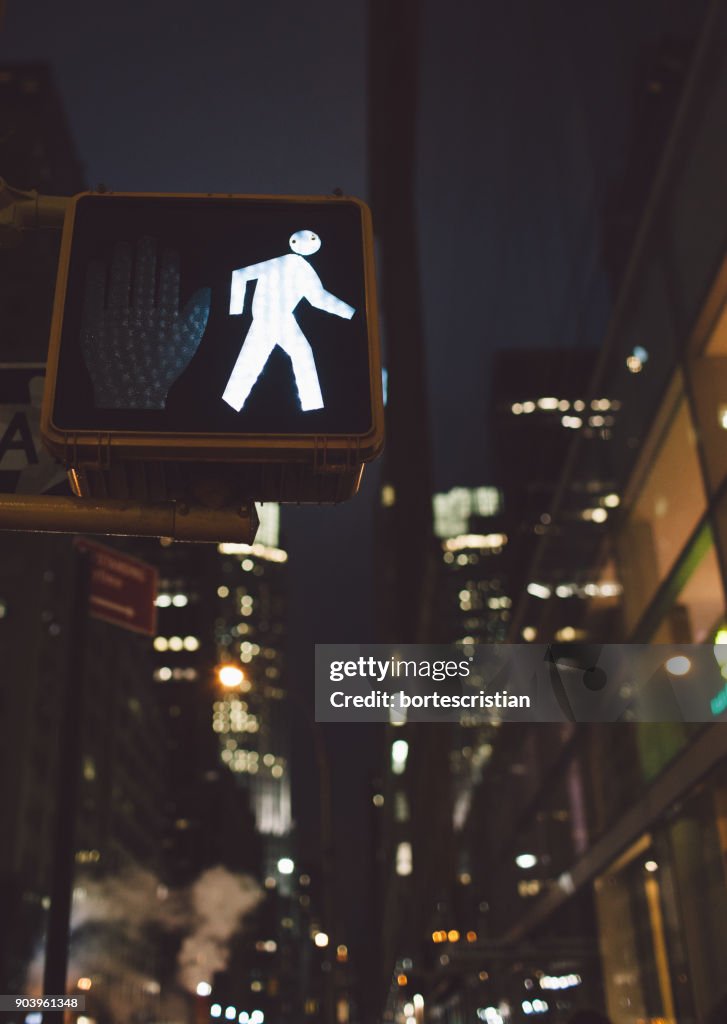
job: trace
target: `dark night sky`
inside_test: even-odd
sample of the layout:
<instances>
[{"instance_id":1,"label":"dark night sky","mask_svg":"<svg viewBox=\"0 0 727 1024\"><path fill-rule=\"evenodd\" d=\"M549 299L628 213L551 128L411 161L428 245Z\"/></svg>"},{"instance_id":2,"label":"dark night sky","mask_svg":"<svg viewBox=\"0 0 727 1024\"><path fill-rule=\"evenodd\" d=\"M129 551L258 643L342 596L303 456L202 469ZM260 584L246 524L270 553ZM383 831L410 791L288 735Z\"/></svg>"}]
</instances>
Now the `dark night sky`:
<instances>
[{"instance_id":1,"label":"dark night sky","mask_svg":"<svg viewBox=\"0 0 727 1024\"><path fill-rule=\"evenodd\" d=\"M689 3L675 0L612 0L601 4L570 0L463 0L449 5L422 0L421 87L418 200L422 282L437 488L487 482L489 459L484 439L490 353L502 347L595 345L604 328L608 305L607 283L597 264L601 205L605 186L622 171L629 132L634 66L639 46L658 37ZM254 3L243 0L136 0L115 6L84 0L65 5L46 0L10 0L0 39L0 60L50 60L91 185L102 182L117 190L323 193L337 186L366 199L366 6L363 0L266 0ZM337 509L294 509L286 512L285 525L292 566L291 684L310 678L314 642L364 642L372 638L371 511L375 497L375 474L371 474L362 496ZM367 801L370 733L351 727L332 744L337 766L339 812ZM361 866L363 837L349 833L342 853Z\"/></svg>"}]
</instances>

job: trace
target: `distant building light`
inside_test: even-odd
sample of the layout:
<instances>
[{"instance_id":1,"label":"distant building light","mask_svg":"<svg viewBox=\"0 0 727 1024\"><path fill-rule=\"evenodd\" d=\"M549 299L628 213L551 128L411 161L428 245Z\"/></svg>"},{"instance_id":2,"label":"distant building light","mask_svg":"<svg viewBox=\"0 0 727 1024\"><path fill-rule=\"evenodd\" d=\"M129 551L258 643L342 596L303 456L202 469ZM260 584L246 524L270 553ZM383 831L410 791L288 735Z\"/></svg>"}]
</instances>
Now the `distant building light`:
<instances>
[{"instance_id":1,"label":"distant building light","mask_svg":"<svg viewBox=\"0 0 727 1024\"><path fill-rule=\"evenodd\" d=\"M559 405L559 399L552 397L545 397L538 399L537 404L540 409L546 411L552 411L558 409Z\"/></svg>"},{"instance_id":2,"label":"distant building light","mask_svg":"<svg viewBox=\"0 0 727 1024\"><path fill-rule=\"evenodd\" d=\"M511 411L513 415L521 415L523 412L523 407L522 403L514 403L511 407Z\"/></svg>"},{"instance_id":3,"label":"distant building light","mask_svg":"<svg viewBox=\"0 0 727 1024\"><path fill-rule=\"evenodd\" d=\"M172 599L172 605L178 608L187 606L188 602L188 598L186 594L176 594Z\"/></svg>"},{"instance_id":4,"label":"distant building light","mask_svg":"<svg viewBox=\"0 0 727 1024\"><path fill-rule=\"evenodd\" d=\"M549 1006L545 1000L535 999L531 1001L526 1000L521 1003L523 1011L526 1015L547 1013Z\"/></svg>"},{"instance_id":5,"label":"distant building light","mask_svg":"<svg viewBox=\"0 0 727 1024\"><path fill-rule=\"evenodd\" d=\"M221 1017L222 1013L222 1008L220 1004L215 1003L210 1006L210 1013L211 1017L216 1018Z\"/></svg>"},{"instance_id":6,"label":"distant building light","mask_svg":"<svg viewBox=\"0 0 727 1024\"><path fill-rule=\"evenodd\" d=\"M521 635L523 640L528 643L535 641L537 634L537 629L532 626L524 626L521 632Z\"/></svg>"},{"instance_id":7,"label":"distant building light","mask_svg":"<svg viewBox=\"0 0 727 1024\"><path fill-rule=\"evenodd\" d=\"M535 403L531 401L525 401L522 405L522 411L527 414L529 414L535 411L536 407Z\"/></svg>"},{"instance_id":8,"label":"distant building light","mask_svg":"<svg viewBox=\"0 0 727 1024\"><path fill-rule=\"evenodd\" d=\"M558 410L562 412L567 412L570 408L570 402L567 400L560 400L558 404Z\"/></svg>"},{"instance_id":9,"label":"distant building light","mask_svg":"<svg viewBox=\"0 0 727 1024\"><path fill-rule=\"evenodd\" d=\"M582 983L582 979L580 975L571 972L571 974L556 976L542 975L539 980L540 987L545 990L560 990L578 986Z\"/></svg>"},{"instance_id":10,"label":"distant building light","mask_svg":"<svg viewBox=\"0 0 727 1024\"><path fill-rule=\"evenodd\" d=\"M212 988L210 984L206 980L198 983L196 990L198 996L208 996L211 994Z\"/></svg>"},{"instance_id":11,"label":"distant building light","mask_svg":"<svg viewBox=\"0 0 727 1024\"><path fill-rule=\"evenodd\" d=\"M284 563L288 561L288 556L287 552L274 546L257 543L250 545L238 543L223 543L218 545L218 550L220 554L231 555L249 555L267 561L277 563Z\"/></svg>"},{"instance_id":12,"label":"distant building light","mask_svg":"<svg viewBox=\"0 0 727 1024\"><path fill-rule=\"evenodd\" d=\"M228 1020L235 1020L238 1012L235 1006L228 1006L225 1011L225 1018Z\"/></svg>"},{"instance_id":13,"label":"distant building light","mask_svg":"<svg viewBox=\"0 0 727 1024\"><path fill-rule=\"evenodd\" d=\"M397 977L397 985L400 987L405 987L408 983L408 978L406 974L400 973Z\"/></svg>"},{"instance_id":14,"label":"distant building light","mask_svg":"<svg viewBox=\"0 0 727 1024\"><path fill-rule=\"evenodd\" d=\"M467 532L471 517L492 517L502 510L502 494L498 488L489 486L474 488L456 487L445 493L434 494L432 501L435 535L440 539L456 537Z\"/></svg>"},{"instance_id":15,"label":"distant building light","mask_svg":"<svg viewBox=\"0 0 727 1024\"><path fill-rule=\"evenodd\" d=\"M217 597L224 598L228 597L230 592L228 587L224 585L217 587Z\"/></svg>"},{"instance_id":16,"label":"distant building light","mask_svg":"<svg viewBox=\"0 0 727 1024\"><path fill-rule=\"evenodd\" d=\"M642 346L635 346L631 353L626 360L627 369L633 374L641 372L649 357L648 351Z\"/></svg>"},{"instance_id":17,"label":"distant building light","mask_svg":"<svg viewBox=\"0 0 727 1024\"><path fill-rule=\"evenodd\" d=\"M160 636L154 637L153 645L154 649L159 652L163 652L167 651L168 647L168 643L167 638Z\"/></svg>"},{"instance_id":18,"label":"distant building light","mask_svg":"<svg viewBox=\"0 0 727 1024\"><path fill-rule=\"evenodd\" d=\"M258 1009L254 1009L250 1015L250 1024L263 1024L265 1017L264 1012Z\"/></svg>"},{"instance_id":19,"label":"distant building light","mask_svg":"<svg viewBox=\"0 0 727 1024\"><path fill-rule=\"evenodd\" d=\"M619 596L622 592L622 587L620 583L613 581L608 581L596 586L597 593L596 596L607 597Z\"/></svg>"},{"instance_id":20,"label":"distant building light","mask_svg":"<svg viewBox=\"0 0 727 1024\"><path fill-rule=\"evenodd\" d=\"M412 847L410 842L400 842L397 847L396 856L396 873L400 876L407 876L411 875L413 868L413 854Z\"/></svg>"},{"instance_id":21,"label":"distant building light","mask_svg":"<svg viewBox=\"0 0 727 1024\"><path fill-rule=\"evenodd\" d=\"M391 753L391 769L394 774L403 774L405 770L408 756L409 746L406 740L400 739L392 742Z\"/></svg>"},{"instance_id":22,"label":"distant building light","mask_svg":"<svg viewBox=\"0 0 727 1024\"><path fill-rule=\"evenodd\" d=\"M475 534L463 534L448 539L443 542L444 551L453 552L469 549L476 550L490 550L504 547L507 543L507 535L500 533L485 534L487 535Z\"/></svg>"},{"instance_id":23,"label":"distant building light","mask_svg":"<svg viewBox=\"0 0 727 1024\"><path fill-rule=\"evenodd\" d=\"M455 929L450 929L447 934L447 940L451 943L455 943L459 941L461 936L459 931Z\"/></svg>"},{"instance_id":24,"label":"distant building light","mask_svg":"<svg viewBox=\"0 0 727 1024\"><path fill-rule=\"evenodd\" d=\"M601 500L601 504L607 508L617 508L620 504L620 497L617 493L612 493L604 496Z\"/></svg>"},{"instance_id":25,"label":"distant building light","mask_svg":"<svg viewBox=\"0 0 727 1024\"><path fill-rule=\"evenodd\" d=\"M170 606L172 602L172 597L168 594L159 594L155 601L155 605L161 608L165 608Z\"/></svg>"},{"instance_id":26,"label":"distant building light","mask_svg":"<svg viewBox=\"0 0 727 1024\"><path fill-rule=\"evenodd\" d=\"M649 860L645 862L644 867L647 872L652 873L656 872L658 869L658 863L653 860Z\"/></svg>"},{"instance_id":27,"label":"distant building light","mask_svg":"<svg viewBox=\"0 0 727 1024\"><path fill-rule=\"evenodd\" d=\"M336 951L336 958L338 962L343 963L348 962L348 947L344 944L338 944Z\"/></svg>"},{"instance_id":28,"label":"distant building light","mask_svg":"<svg viewBox=\"0 0 727 1024\"><path fill-rule=\"evenodd\" d=\"M515 862L518 867L525 870L535 867L537 863L537 857L531 853L521 853L515 857Z\"/></svg>"},{"instance_id":29,"label":"distant building light","mask_svg":"<svg viewBox=\"0 0 727 1024\"><path fill-rule=\"evenodd\" d=\"M88 977L82 977L78 979L77 988L82 991L89 991L92 987L92 979Z\"/></svg>"},{"instance_id":30,"label":"distant building light","mask_svg":"<svg viewBox=\"0 0 727 1024\"><path fill-rule=\"evenodd\" d=\"M407 721L407 710L406 708L395 706L392 702L392 706L389 709L389 723L395 727L400 727L405 725Z\"/></svg>"},{"instance_id":31,"label":"distant building light","mask_svg":"<svg viewBox=\"0 0 727 1024\"><path fill-rule=\"evenodd\" d=\"M530 595L544 600L550 598L551 594L551 589L549 586L535 582L531 582L527 587L527 593Z\"/></svg>"},{"instance_id":32,"label":"distant building light","mask_svg":"<svg viewBox=\"0 0 727 1024\"><path fill-rule=\"evenodd\" d=\"M396 491L393 485L389 484L384 484L381 489L380 496L381 506L386 508L395 506L396 501Z\"/></svg>"},{"instance_id":33,"label":"distant building light","mask_svg":"<svg viewBox=\"0 0 727 1024\"><path fill-rule=\"evenodd\" d=\"M565 428L576 429L582 427L583 423L582 417L570 415L565 415L561 417L561 423Z\"/></svg>"},{"instance_id":34,"label":"distant building light","mask_svg":"<svg viewBox=\"0 0 727 1024\"><path fill-rule=\"evenodd\" d=\"M375 807L379 808L384 805L385 799L383 795L379 793L373 795L372 801Z\"/></svg>"},{"instance_id":35,"label":"distant building light","mask_svg":"<svg viewBox=\"0 0 727 1024\"><path fill-rule=\"evenodd\" d=\"M719 405L718 414L718 421L721 428L727 430L727 404Z\"/></svg>"},{"instance_id":36,"label":"distant building light","mask_svg":"<svg viewBox=\"0 0 727 1024\"><path fill-rule=\"evenodd\" d=\"M244 673L240 667L232 664L225 664L218 667L217 672L217 678L222 686L228 688L234 688L240 686L244 679Z\"/></svg>"},{"instance_id":37,"label":"distant building light","mask_svg":"<svg viewBox=\"0 0 727 1024\"><path fill-rule=\"evenodd\" d=\"M187 636L184 638L183 645L185 650L190 652L194 652L198 650L200 646L200 643L198 638L194 636Z\"/></svg>"},{"instance_id":38,"label":"distant building light","mask_svg":"<svg viewBox=\"0 0 727 1024\"><path fill-rule=\"evenodd\" d=\"M288 857L281 857L277 863L277 868L280 874L285 875L291 875L295 869L294 861Z\"/></svg>"},{"instance_id":39,"label":"distant building light","mask_svg":"<svg viewBox=\"0 0 727 1024\"><path fill-rule=\"evenodd\" d=\"M424 1006L424 997L418 993L413 995L412 1001L414 1005L415 1010L422 1010Z\"/></svg>"},{"instance_id":40,"label":"distant building light","mask_svg":"<svg viewBox=\"0 0 727 1024\"><path fill-rule=\"evenodd\" d=\"M574 596L575 592L575 587L571 584L561 584L556 587L555 592L556 596L563 599Z\"/></svg>"},{"instance_id":41,"label":"distant building light","mask_svg":"<svg viewBox=\"0 0 727 1024\"><path fill-rule=\"evenodd\" d=\"M504 1024L504 1018L495 1006L489 1006L484 1008L478 1008L476 1012L478 1019L488 1024Z\"/></svg>"},{"instance_id":42,"label":"distant building light","mask_svg":"<svg viewBox=\"0 0 727 1024\"><path fill-rule=\"evenodd\" d=\"M563 642L572 642L577 639L581 639L585 636L585 632L582 630L577 630L571 626L566 626L557 631L555 635L556 641Z\"/></svg>"},{"instance_id":43,"label":"distant building light","mask_svg":"<svg viewBox=\"0 0 727 1024\"><path fill-rule=\"evenodd\" d=\"M608 518L608 512L606 508L600 506L593 508L586 508L581 511L581 518L587 521L591 521L600 524L605 522Z\"/></svg>"},{"instance_id":44,"label":"distant building light","mask_svg":"<svg viewBox=\"0 0 727 1024\"><path fill-rule=\"evenodd\" d=\"M684 656L674 656L666 661L665 666L666 670L672 675L677 676L682 676L687 674L691 667L691 663L690 659Z\"/></svg>"}]
</instances>

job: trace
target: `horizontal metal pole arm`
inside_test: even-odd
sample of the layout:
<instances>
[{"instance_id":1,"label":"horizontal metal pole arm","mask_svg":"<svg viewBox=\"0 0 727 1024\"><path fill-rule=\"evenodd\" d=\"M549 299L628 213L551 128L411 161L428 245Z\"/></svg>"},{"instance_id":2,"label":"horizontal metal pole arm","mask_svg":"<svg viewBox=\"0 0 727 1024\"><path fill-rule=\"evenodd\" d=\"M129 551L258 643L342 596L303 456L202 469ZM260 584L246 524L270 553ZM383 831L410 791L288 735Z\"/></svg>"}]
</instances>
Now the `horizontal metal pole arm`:
<instances>
[{"instance_id":1,"label":"horizontal metal pole arm","mask_svg":"<svg viewBox=\"0 0 727 1024\"><path fill-rule=\"evenodd\" d=\"M0 498L0 530L53 533L77 533L161 537L167 537L185 541L232 542L252 544L259 524L254 501L239 509L212 509L175 502L144 504L122 500L81 498L49 495L20 495L2 494Z\"/></svg>"},{"instance_id":2,"label":"horizontal metal pole arm","mask_svg":"<svg viewBox=\"0 0 727 1024\"><path fill-rule=\"evenodd\" d=\"M70 197L41 195L35 190L23 190L15 188L0 178L0 244L13 244L18 241L22 231L43 228L62 229L66 211L70 202Z\"/></svg>"}]
</instances>

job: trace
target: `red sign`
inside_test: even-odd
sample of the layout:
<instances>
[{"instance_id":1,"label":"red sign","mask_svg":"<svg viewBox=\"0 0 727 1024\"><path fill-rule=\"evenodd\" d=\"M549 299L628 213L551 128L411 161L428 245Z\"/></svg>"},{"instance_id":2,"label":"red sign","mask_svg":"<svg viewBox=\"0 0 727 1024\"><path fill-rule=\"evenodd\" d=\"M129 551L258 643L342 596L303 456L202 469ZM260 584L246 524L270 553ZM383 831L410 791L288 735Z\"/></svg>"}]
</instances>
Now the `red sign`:
<instances>
[{"instance_id":1,"label":"red sign","mask_svg":"<svg viewBox=\"0 0 727 1024\"><path fill-rule=\"evenodd\" d=\"M156 616L157 570L143 561L116 550L83 538L76 541L77 547L89 554L89 614L94 617L129 630L153 636L156 630Z\"/></svg>"}]
</instances>

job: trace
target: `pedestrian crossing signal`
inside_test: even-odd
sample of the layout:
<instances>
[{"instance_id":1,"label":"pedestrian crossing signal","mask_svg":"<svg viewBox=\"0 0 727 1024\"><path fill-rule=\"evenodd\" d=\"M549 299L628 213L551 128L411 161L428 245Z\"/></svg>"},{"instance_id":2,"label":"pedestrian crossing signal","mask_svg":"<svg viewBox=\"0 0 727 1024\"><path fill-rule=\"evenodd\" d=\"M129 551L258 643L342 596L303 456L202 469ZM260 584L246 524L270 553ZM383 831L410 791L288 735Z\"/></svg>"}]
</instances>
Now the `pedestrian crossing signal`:
<instances>
[{"instance_id":1,"label":"pedestrian crossing signal","mask_svg":"<svg viewBox=\"0 0 727 1024\"><path fill-rule=\"evenodd\" d=\"M63 236L42 421L44 442L67 466L79 494L169 498L204 489L227 503L230 491L261 500L338 501L356 491L364 464L377 456L383 447L383 412L370 213L364 203L348 197L278 197L84 193L71 201Z\"/></svg>"}]
</instances>

